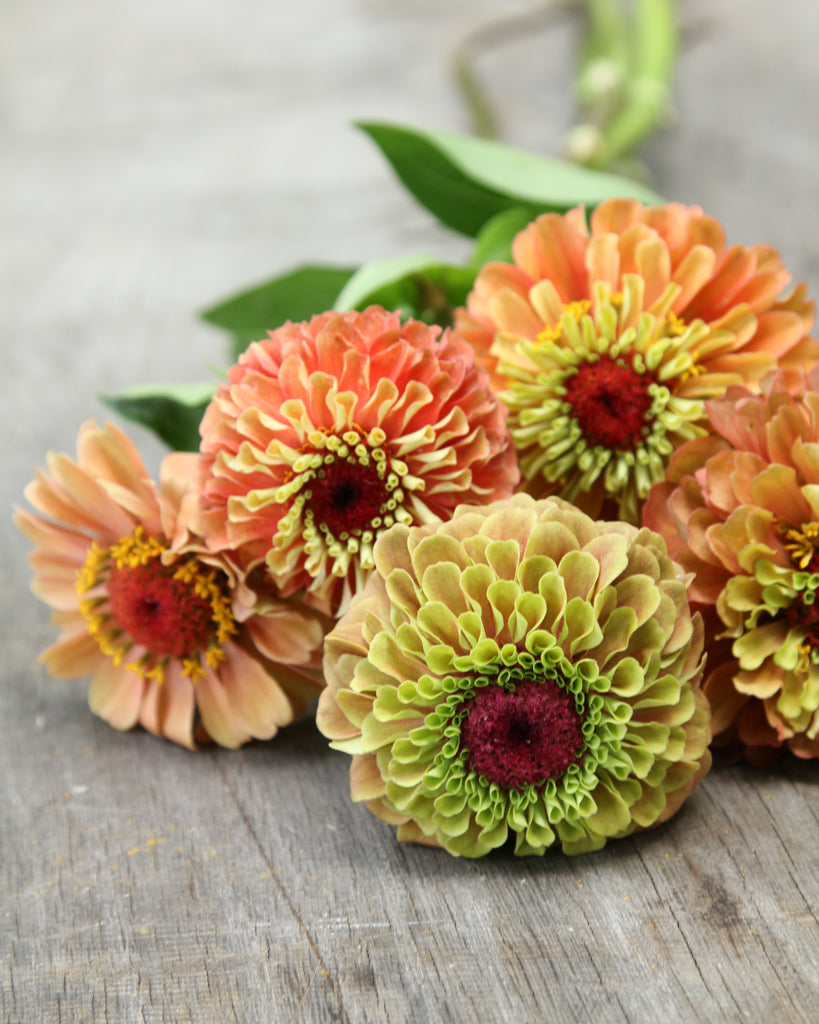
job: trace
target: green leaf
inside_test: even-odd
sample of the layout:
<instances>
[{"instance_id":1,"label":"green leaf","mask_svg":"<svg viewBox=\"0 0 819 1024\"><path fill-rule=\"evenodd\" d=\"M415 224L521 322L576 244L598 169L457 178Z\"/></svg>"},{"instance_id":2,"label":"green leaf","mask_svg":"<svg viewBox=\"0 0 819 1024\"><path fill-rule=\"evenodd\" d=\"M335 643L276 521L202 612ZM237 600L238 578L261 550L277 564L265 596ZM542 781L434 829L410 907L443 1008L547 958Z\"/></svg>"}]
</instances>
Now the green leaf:
<instances>
[{"instance_id":1,"label":"green leaf","mask_svg":"<svg viewBox=\"0 0 819 1024\"><path fill-rule=\"evenodd\" d=\"M532 218L528 210L518 208L513 208L497 214L487 222L479 232L469 264L479 270L484 264L497 261L512 262L512 243L516 235L530 223Z\"/></svg>"},{"instance_id":2,"label":"green leaf","mask_svg":"<svg viewBox=\"0 0 819 1024\"><path fill-rule=\"evenodd\" d=\"M364 265L353 275L338 297L335 308L341 311L362 309L375 304L390 310L400 310L403 316L450 327L454 306L463 305L474 280L476 271L474 267L463 267L442 263L431 256L415 254L394 259L374 261Z\"/></svg>"},{"instance_id":3,"label":"green leaf","mask_svg":"<svg viewBox=\"0 0 819 1024\"><path fill-rule=\"evenodd\" d=\"M313 265L304 265L234 296L202 313L202 318L208 322L230 331L233 336L233 355L235 359L253 341L266 337L268 331L278 327L288 320L300 322L332 308L339 293L354 273L354 268Z\"/></svg>"},{"instance_id":4,"label":"green leaf","mask_svg":"<svg viewBox=\"0 0 819 1024\"><path fill-rule=\"evenodd\" d=\"M515 207L529 211L532 217L547 211L565 212L580 203L592 208L605 199L615 197L633 197L647 204L661 204L662 198L643 185L625 178L594 171L569 163L543 157L492 141L445 132L415 129L381 123L366 122L358 124L379 146L408 190L445 225L474 238L486 222L499 212Z\"/></svg>"},{"instance_id":5,"label":"green leaf","mask_svg":"<svg viewBox=\"0 0 819 1024\"><path fill-rule=\"evenodd\" d=\"M98 396L103 403L127 419L147 427L172 449L184 451L196 451L199 447L199 425L216 387L216 382L184 384L144 384L132 387L114 395L102 394Z\"/></svg>"}]
</instances>

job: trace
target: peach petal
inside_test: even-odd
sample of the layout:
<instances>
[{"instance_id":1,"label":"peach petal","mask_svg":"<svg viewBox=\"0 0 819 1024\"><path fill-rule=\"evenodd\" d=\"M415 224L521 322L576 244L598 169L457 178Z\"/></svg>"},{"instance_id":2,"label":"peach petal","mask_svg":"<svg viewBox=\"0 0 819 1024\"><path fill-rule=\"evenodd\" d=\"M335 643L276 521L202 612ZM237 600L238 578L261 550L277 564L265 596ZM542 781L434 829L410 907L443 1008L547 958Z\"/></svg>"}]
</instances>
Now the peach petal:
<instances>
[{"instance_id":1,"label":"peach petal","mask_svg":"<svg viewBox=\"0 0 819 1024\"><path fill-rule=\"evenodd\" d=\"M802 281L794 289L791 294L782 299L777 305L777 309L790 311L799 315L803 323L805 334L810 331L814 322L816 307L815 301L806 299L807 285Z\"/></svg>"},{"instance_id":2,"label":"peach petal","mask_svg":"<svg viewBox=\"0 0 819 1024\"><path fill-rule=\"evenodd\" d=\"M585 298L588 293L588 282L585 264L587 236L573 224L557 214L544 214L515 238L512 249L515 262L527 272L533 280L550 279L564 302Z\"/></svg>"},{"instance_id":3,"label":"peach petal","mask_svg":"<svg viewBox=\"0 0 819 1024\"><path fill-rule=\"evenodd\" d=\"M271 661L294 665L312 664L320 649L325 631L317 617L308 610L301 610L283 603L265 614L253 615L245 623L245 627L257 650Z\"/></svg>"},{"instance_id":4,"label":"peach petal","mask_svg":"<svg viewBox=\"0 0 819 1024\"><path fill-rule=\"evenodd\" d=\"M15 507L13 520L16 527L22 531L35 545L40 553L50 558L58 558L61 562L81 567L87 556L90 541L86 534L64 525L48 521L34 515L26 510Z\"/></svg>"},{"instance_id":5,"label":"peach petal","mask_svg":"<svg viewBox=\"0 0 819 1024\"><path fill-rule=\"evenodd\" d=\"M279 727L289 724L293 718L292 706L274 677L267 672L258 661L235 645L228 645L225 649L226 658L220 667L219 676L236 722L256 739L269 739L277 732Z\"/></svg>"},{"instance_id":6,"label":"peach petal","mask_svg":"<svg viewBox=\"0 0 819 1024\"><path fill-rule=\"evenodd\" d=\"M189 678L183 676L179 665L173 661L167 668L162 684L151 682L147 684L139 715L139 722L147 730L153 734L170 740L189 749L195 749L193 730L195 703L194 686Z\"/></svg>"},{"instance_id":7,"label":"peach petal","mask_svg":"<svg viewBox=\"0 0 819 1024\"><path fill-rule=\"evenodd\" d=\"M769 311L759 318L757 330L752 340L746 346L747 351L763 351L774 356L778 359L794 347L797 342L803 337L803 325L801 320L796 314L782 311Z\"/></svg>"},{"instance_id":8,"label":"peach petal","mask_svg":"<svg viewBox=\"0 0 819 1024\"><path fill-rule=\"evenodd\" d=\"M727 311L732 306L736 304L735 297L750 279L756 267L757 259L754 253L740 246L734 246L729 251L711 280L698 294L686 311L687 318L700 318L710 322Z\"/></svg>"},{"instance_id":9,"label":"peach petal","mask_svg":"<svg viewBox=\"0 0 819 1024\"><path fill-rule=\"evenodd\" d=\"M643 209L639 201L628 199L610 199L602 202L593 211L590 218L591 233L593 237L609 233L620 234L630 225L639 219Z\"/></svg>"},{"instance_id":10,"label":"peach petal","mask_svg":"<svg viewBox=\"0 0 819 1024\"><path fill-rule=\"evenodd\" d=\"M105 661L95 672L91 682L88 699L90 709L114 728L125 731L133 727L137 722L146 685L136 673L123 667L116 667L109 661Z\"/></svg>"},{"instance_id":11,"label":"peach petal","mask_svg":"<svg viewBox=\"0 0 819 1024\"><path fill-rule=\"evenodd\" d=\"M202 723L208 735L221 746L232 749L236 749L251 739L249 732L241 727L235 717L221 679L214 672L209 672L197 681L196 700Z\"/></svg>"},{"instance_id":12,"label":"peach petal","mask_svg":"<svg viewBox=\"0 0 819 1024\"><path fill-rule=\"evenodd\" d=\"M659 238L645 238L636 247L635 254L637 271L645 282L644 305L649 306L655 302L665 290L671 278L671 264L669 254L666 246Z\"/></svg>"},{"instance_id":13,"label":"peach petal","mask_svg":"<svg viewBox=\"0 0 819 1024\"><path fill-rule=\"evenodd\" d=\"M552 281L545 279L534 284L529 292L528 299L543 325L553 327L558 324L564 310L564 304Z\"/></svg>"},{"instance_id":14,"label":"peach petal","mask_svg":"<svg viewBox=\"0 0 819 1024\"><path fill-rule=\"evenodd\" d=\"M527 298L521 297L510 291L500 291L492 300L490 304L490 314L496 326L497 332L521 336L533 340L542 329L543 324L533 312Z\"/></svg>"},{"instance_id":15,"label":"peach petal","mask_svg":"<svg viewBox=\"0 0 819 1024\"><path fill-rule=\"evenodd\" d=\"M115 424L107 423L100 429L92 420L81 426L77 443L78 461L83 470L102 484L121 506L141 519L155 517L157 509L156 490L135 447L129 438Z\"/></svg>"},{"instance_id":16,"label":"peach petal","mask_svg":"<svg viewBox=\"0 0 819 1024\"><path fill-rule=\"evenodd\" d=\"M589 282L606 282L615 293L618 289L620 278L620 258L618 242L615 235L607 233L590 239L586 255L586 265Z\"/></svg>"},{"instance_id":17,"label":"peach petal","mask_svg":"<svg viewBox=\"0 0 819 1024\"><path fill-rule=\"evenodd\" d=\"M686 311L689 304L711 277L716 263L716 256L712 248L702 245L698 245L691 248L675 268L671 276L671 280L680 286L680 291L674 301L673 311L681 316Z\"/></svg>"},{"instance_id":18,"label":"peach petal","mask_svg":"<svg viewBox=\"0 0 819 1024\"><path fill-rule=\"evenodd\" d=\"M114 540L128 535L133 528L133 522L109 497L101 486L88 479L78 467L65 457L52 456L49 461L50 477L36 469L37 479L25 488L24 493L27 500L41 513L78 530L82 530L92 535L97 534ZM68 490L63 481L66 476L77 485L81 494L77 495Z\"/></svg>"},{"instance_id":19,"label":"peach petal","mask_svg":"<svg viewBox=\"0 0 819 1024\"><path fill-rule=\"evenodd\" d=\"M801 523L809 521L810 509L800 490L796 473L794 467L774 464L766 468L764 472L753 479L750 485L750 494L753 502L764 507L775 517L784 521Z\"/></svg>"},{"instance_id":20,"label":"peach petal","mask_svg":"<svg viewBox=\"0 0 819 1024\"><path fill-rule=\"evenodd\" d=\"M78 624L75 619L74 628L67 630L63 637L40 654L38 660L45 665L50 674L56 678L67 679L82 678L99 671L101 664L108 662L102 654L95 639L88 634L83 619Z\"/></svg>"},{"instance_id":21,"label":"peach petal","mask_svg":"<svg viewBox=\"0 0 819 1024\"><path fill-rule=\"evenodd\" d=\"M381 774L375 757L371 755L356 755L352 761L350 771L350 791L353 801L357 802L374 800L384 796L386 790L386 786Z\"/></svg>"}]
</instances>

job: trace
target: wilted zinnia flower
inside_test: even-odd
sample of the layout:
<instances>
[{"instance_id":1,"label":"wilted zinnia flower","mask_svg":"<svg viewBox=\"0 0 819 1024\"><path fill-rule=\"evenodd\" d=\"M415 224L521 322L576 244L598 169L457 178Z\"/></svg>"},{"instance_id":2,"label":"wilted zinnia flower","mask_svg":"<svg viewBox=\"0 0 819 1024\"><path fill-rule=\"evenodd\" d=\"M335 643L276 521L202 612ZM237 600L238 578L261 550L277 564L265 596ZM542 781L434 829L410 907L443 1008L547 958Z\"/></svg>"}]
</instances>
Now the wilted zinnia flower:
<instances>
[{"instance_id":1,"label":"wilted zinnia flower","mask_svg":"<svg viewBox=\"0 0 819 1024\"><path fill-rule=\"evenodd\" d=\"M588 230L583 210L543 215L515 238L513 264L490 263L479 273L466 310L458 311L456 327L488 364L501 397L510 410L509 427L515 440L525 488L536 497L558 493L593 515L613 515L636 523L650 484L661 481L669 454L682 442L702 432L704 399L722 396L730 384L746 384L754 388L766 373L779 366L794 385L803 369L819 362L819 343L806 336L812 322L813 304L805 301L803 286L783 300L777 297L790 278L774 250L764 246L726 248L721 226L698 209L674 205L648 209L631 200L610 200L594 210Z\"/></svg>"},{"instance_id":2,"label":"wilted zinnia flower","mask_svg":"<svg viewBox=\"0 0 819 1024\"><path fill-rule=\"evenodd\" d=\"M373 543L381 532L395 523L427 523L447 518L460 502L482 503L510 495L518 479L514 450L505 427L506 412L492 391L485 369L476 365L471 347L454 335L412 320L402 324L398 315L373 306L364 312L321 314L307 323L288 323L247 349L218 390L202 422L202 448L210 469L205 485L211 544L237 551L246 567L265 563L275 584L285 596L304 588L306 601L331 615L343 611L373 566Z\"/></svg>"},{"instance_id":3,"label":"wilted zinnia flower","mask_svg":"<svg viewBox=\"0 0 819 1024\"><path fill-rule=\"evenodd\" d=\"M620 522L596 522L558 498L539 501L521 495L486 507L460 507L450 522L420 528L395 527L376 542L376 572L325 641L325 676L328 684L319 701L318 725L336 748L352 754L351 794L384 821L398 825L398 839L443 846L452 853L479 857L514 836L517 854L539 854L557 841L570 854L600 849L608 839L658 824L673 814L709 767L709 712L699 686L702 669L702 623L690 613L683 574L656 535Z\"/></svg>"},{"instance_id":4,"label":"wilted zinnia flower","mask_svg":"<svg viewBox=\"0 0 819 1024\"><path fill-rule=\"evenodd\" d=\"M51 674L59 678L91 677L90 708L117 729L127 729L136 724L188 747L207 739L235 748L253 738L268 739L322 688L317 668L324 631L313 613L252 590L228 557L210 554L197 534L197 455L184 453L169 455L163 463L161 491L154 485L130 440L111 423L100 428L91 420L79 430L77 461L63 454L49 454L48 473L40 472L24 493L41 515L17 509L14 522L37 546L28 558L34 570L33 591L56 610L52 620L63 630L60 639L40 656Z\"/></svg>"},{"instance_id":5,"label":"wilted zinnia flower","mask_svg":"<svg viewBox=\"0 0 819 1024\"><path fill-rule=\"evenodd\" d=\"M653 489L644 510L644 522L664 536L674 558L695 575L690 588L691 599L706 609L709 638L709 672L703 688L713 706L715 745L725 747L728 755L763 762L785 746L801 757L819 757L819 453L819 370L809 376L803 394L793 396L778 377L763 396L752 395L745 389L730 389L724 399L706 403L714 434L682 446L670 462L667 482Z\"/></svg>"}]
</instances>

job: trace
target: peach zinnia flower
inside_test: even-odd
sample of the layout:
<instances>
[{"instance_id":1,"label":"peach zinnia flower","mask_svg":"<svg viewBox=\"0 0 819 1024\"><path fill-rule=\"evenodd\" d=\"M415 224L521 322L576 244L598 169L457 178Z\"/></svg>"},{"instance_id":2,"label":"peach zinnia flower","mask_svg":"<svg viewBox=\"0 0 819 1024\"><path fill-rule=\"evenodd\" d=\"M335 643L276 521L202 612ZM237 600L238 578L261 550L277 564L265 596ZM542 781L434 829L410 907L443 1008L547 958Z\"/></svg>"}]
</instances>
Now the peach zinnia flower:
<instances>
[{"instance_id":1,"label":"peach zinnia flower","mask_svg":"<svg viewBox=\"0 0 819 1024\"><path fill-rule=\"evenodd\" d=\"M785 746L801 757L819 757L819 370L810 375L801 394L793 396L780 376L761 397L737 388L707 405L714 434L682 446L670 462L667 482L652 489L644 511L644 522L665 537L673 557L693 574L689 595L704 609L711 638L705 691L714 709L715 745L726 747L728 754L763 762Z\"/></svg>"},{"instance_id":2,"label":"peach zinnia flower","mask_svg":"<svg viewBox=\"0 0 819 1024\"><path fill-rule=\"evenodd\" d=\"M728 386L745 384L756 391L763 376L778 366L786 372L789 386L795 386L803 370L819 363L819 342L806 336L813 319L813 304L805 301L803 285L786 298L777 298L790 278L774 250L763 246L727 248L720 224L697 209L674 204L648 209L631 200L609 200L594 210L588 228L583 209L541 216L514 239L514 264L490 263L479 272L466 309L457 312L456 327L488 365L501 398L510 410L509 428L515 440L525 488L537 497L557 493L594 515L616 515L635 523L650 484L661 481L668 456L680 443L703 431L703 400L722 396Z\"/></svg>"},{"instance_id":3,"label":"peach zinnia flower","mask_svg":"<svg viewBox=\"0 0 819 1024\"><path fill-rule=\"evenodd\" d=\"M505 426L506 412L492 391L486 371L476 363L470 346L452 333L411 320L402 324L398 315L373 306L364 312L320 314L308 323L288 323L248 349L219 388L202 422L202 449L210 469L205 485L210 544L237 551L246 568L265 563L273 581L285 596L304 588L305 600L328 614L342 613L373 567L373 543L391 525L435 522L447 518L460 502L484 503L510 494L518 480L514 451Z\"/></svg>"},{"instance_id":4,"label":"peach zinnia flower","mask_svg":"<svg viewBox=\"0 0 819 1024\"><path fill-rule=\"evenodd\" d=\"M41 515L17 509L14 522L36 545L29 558L34 571L33 591L56 610L52 620L63 630L58 642L40 655L49 672L57 678L91 677L90 708L117 729L128 729L138 722L151 732L188 747L208 739L235 748L253 738L268 739L322 689L318 667L324 630L313 613L251 590L229 557L211 554L197 535L197 454L172 454L163 461L161 490L150 479L132 443L117 427L88 422L79 430L77 461L61 453L48 455L49 473L40 472L24 493Z\"/></svg>"}]
</instances>

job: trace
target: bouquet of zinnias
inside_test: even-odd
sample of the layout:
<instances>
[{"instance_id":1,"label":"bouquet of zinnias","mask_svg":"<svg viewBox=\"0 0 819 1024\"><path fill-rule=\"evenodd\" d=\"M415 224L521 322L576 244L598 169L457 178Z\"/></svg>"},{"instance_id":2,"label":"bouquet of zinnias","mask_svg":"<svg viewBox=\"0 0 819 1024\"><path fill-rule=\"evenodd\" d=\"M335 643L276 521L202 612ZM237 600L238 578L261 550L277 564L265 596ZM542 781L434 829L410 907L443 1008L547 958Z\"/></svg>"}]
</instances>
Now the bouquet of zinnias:
<instances>
[{"instance_id":1,"label":"bouquet of zinnias","mask_svg":"<svg viewBox=\"0 0 819 1024\"><path fill-rule=\"evenodd\" d=\"M474 256L462 267L418 256L359 268L301 267L206 313L233 334L235 361L220 384L133 391L108 400L115 409L155 429L172 447L155 484L123 431L89 422L80 429L76 458L55 454L25 493L34 511L18 510L15 521L33 542L34 590L52 608L61 636L41 657L55 677L91 677L90 707L118 730L141 726L192 749L210 740L229 747L265 738L317 705L318 726L335 747L351 754L351 794L406 838L476 857L513 839L516 853L583 852L671 817L708 769L711 739L728 755L762 761L787 748L803 758L819 754L819 416L819 352L804 286L783 295L791 277L772 248L728 246L719 223L696 208L667 203L626 180L576 169L569 189L551 163L475 139L368 126L408 187L446 224L476 238ZM431 195L412 167L436 159L442 186Z\"/></svg>"}]
</instances>

